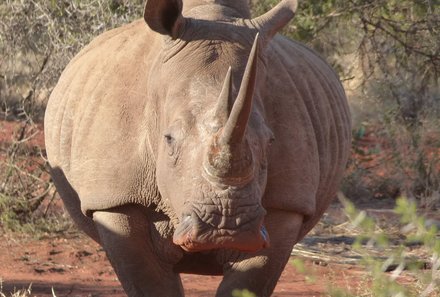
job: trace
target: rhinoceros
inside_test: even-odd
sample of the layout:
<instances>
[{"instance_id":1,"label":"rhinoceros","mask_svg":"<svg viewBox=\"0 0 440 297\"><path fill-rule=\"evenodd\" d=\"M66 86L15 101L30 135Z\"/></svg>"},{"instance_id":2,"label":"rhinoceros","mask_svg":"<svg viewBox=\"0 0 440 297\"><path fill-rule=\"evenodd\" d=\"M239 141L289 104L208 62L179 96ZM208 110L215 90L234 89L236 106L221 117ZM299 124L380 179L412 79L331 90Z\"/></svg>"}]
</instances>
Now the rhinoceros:
<instances>
[{"instance_id":1,"label":"rhinoceros","mask_svg":"<svg viewBox=\"0 0 440 297\"><path fill-rule=\"evenodd\" d=\"M292 19L298 6L296 0L284 0L262 16L251 18L247 0L147 0L144 18L100 35L81 51L66 67L51 95L45 115L45 132L47 153L53 180L67 210L80 229L102 245L124 289L129 296L184 296L180 273L224 275L215 296L230 297L235 289L247 289L259 296L270 296L291 253L292 248L318 221L337 192L350 150L350 116L345 94L337 75L328 64L308 47L279 35L278 31Z\"/></svg>"}]
</instances>

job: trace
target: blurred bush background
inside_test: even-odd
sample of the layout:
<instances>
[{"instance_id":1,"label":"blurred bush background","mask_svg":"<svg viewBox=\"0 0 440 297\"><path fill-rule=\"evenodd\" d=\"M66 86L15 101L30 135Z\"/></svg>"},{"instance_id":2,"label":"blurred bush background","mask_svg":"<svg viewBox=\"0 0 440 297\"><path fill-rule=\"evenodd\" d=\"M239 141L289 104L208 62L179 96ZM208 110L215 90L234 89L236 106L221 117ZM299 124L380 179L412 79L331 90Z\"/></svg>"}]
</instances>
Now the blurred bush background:
<instances>
[{"instance_id":1,"label":"blurred bush background","mask_svg":"<svg viewBox=\"0 0 440 297\"><path fill-rule=\"evenodd\" d=\"M70 221L60 210L59 200L49 177L47 163L45 158L43 128L42 124L46 102L62 71L72 57L94 37L105 31L129 22L141 16L143 11L143 1L101 0L80 1L74 0L2 0L0 4L0 162L0 229L14 231L64 232L72 227Z\"/></svg>"},{"instance_id":2,"label":"blurred bush background","mask_svg":"<svg viewBox=\"0 0 440 297\"><path fill-rule=\"evenodd\" d=\"M435 208L439 206L440 171L440 89L439 85L440 65L440 1L333 0L321 1L299 1L299 9L294 21L283 31L287 36L305 43L319 52L338 72L344 84L350 103L353 119L353 152L343 190L349 198L358 202L371 203L371 199L394 199L401 195L418 200L420 207ZM266 11L278 1L273 0L253 1L253 7L256 15Z\"/></svg>"},{"instance_id":3,"label":"blurred bush background","mask_svg":"<svg viewBox=\"0 0 440 297\"><path fill-rule=\"evenodd\" d=\"M438 0L409 1L355 0L301 1L295 20L284 30L284 34L317 50L339 73L349 98L353 116L353 153L342 189L352 201L360 203L397 198L404 195L418 202L419 208L434 209L440 206L440 90L439 85L440 63L440 5ZM105 31L129 22L142 16L144 1L112 0L2 0L0 6L0 222L5 229L35 228L34 223L41 219L50 221L52 206L57 204L56 194L48 176L43 142L42 125L45 104L60 74L70 59L94 37ZM279 0L252 0L251 5L255 16L267 11ZM55 214L53 228L60 231L69 227L58 222L59 214Z\"/></svg>"}]
</instances>

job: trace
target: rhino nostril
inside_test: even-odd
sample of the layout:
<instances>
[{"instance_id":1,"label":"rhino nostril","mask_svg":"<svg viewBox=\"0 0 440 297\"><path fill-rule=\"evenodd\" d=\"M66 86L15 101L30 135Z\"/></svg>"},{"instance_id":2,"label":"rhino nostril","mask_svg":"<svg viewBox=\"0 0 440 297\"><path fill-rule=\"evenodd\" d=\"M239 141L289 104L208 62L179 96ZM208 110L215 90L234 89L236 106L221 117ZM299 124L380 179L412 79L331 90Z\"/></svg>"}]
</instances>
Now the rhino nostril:
<instances>
[{"instance_id":1,"label":"rhino nostril","mask_svg":"<svg viewBox=\"0 0 440 297\"><path fill-rule=\"evenodd\" d=\"M263 224L260 229L260 234L263 240L263 248L269 248L270 246L270 242L269 235L267 231L267 230Z\"/></svg>"},{"instance_id":2,"label":"rhino nostril","mask_svg":"<svg viewBox=\"0 0 440 297\"><path fill-rule=\"evenodd\" d=\"M263 226L261 226L260 232L262 236L265 241L268 241L268 237L269 239L267 229Z\"/></svg>"},{"instance_id":3,"label":"rhino nostril","mask_svg":"<svg viewBox=\"0 0 440 297\"><path fill-rule=\"evenodd\" d=\"M178 225L176 231L176 233L180 234L186 232L188 232L192 227L191 220L191 216L189 215L183 215L182 218L181 222Z\"/></svg>"}]
</instances>

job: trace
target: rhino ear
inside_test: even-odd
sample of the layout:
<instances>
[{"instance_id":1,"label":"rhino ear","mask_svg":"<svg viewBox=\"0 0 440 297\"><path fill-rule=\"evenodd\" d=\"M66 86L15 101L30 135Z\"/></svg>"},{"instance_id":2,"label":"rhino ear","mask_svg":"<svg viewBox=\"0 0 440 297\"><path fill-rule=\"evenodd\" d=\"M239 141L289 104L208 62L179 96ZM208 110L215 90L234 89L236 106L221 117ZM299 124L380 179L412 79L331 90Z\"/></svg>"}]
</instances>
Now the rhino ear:
<instances>
[{"instance_id":1,"label":"rhino ear","mask_svg":"<svg viewBox=\"0 0 440 297\"><path fill-rule=\"evenodd\" d=\"M164 35L168 35L176 39L179 29L183 23L184 19L182 15L182 0L147 0L145 7L144 15L144 19L148 25L152 30Z\"/></svg>"},{"instance_id":2,"label":"rhino ear","mask_svg":"<svg viewBox=\"0 0 440 297\"><path fill-rule=\"evenodd\" d=\"M297 0L283 0L276 6L266 13L260 16L253 19L252 21L260 33L261 34L263 46L267 45L271 40L283 27L287 25L294 16L298 5Z\"/></svg>"}]
</instances>

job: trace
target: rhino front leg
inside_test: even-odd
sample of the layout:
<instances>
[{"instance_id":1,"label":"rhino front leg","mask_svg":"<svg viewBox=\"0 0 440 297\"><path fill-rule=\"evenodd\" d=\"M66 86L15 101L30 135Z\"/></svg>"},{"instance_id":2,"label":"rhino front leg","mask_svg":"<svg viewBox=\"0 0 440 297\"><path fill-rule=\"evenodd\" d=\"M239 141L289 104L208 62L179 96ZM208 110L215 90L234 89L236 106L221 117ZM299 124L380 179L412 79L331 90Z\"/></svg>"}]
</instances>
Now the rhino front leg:
<instances>
[{"instance_id":1,"label":"rhino front leg","mask_svg":"<svg viewBox=\"0 0 440 297\"><path fill-rule=\"evenodd\" d=\"M97 211L92 215L98 230L102 245L122 285L128 296L133 297L159 296L180 297L184 295L180 277L172 271L171 265L160 261L152 246L150 233L148 225L149 223L142 207L134 205L128 205L104 211Z\"/></svg>"},{"instance_id":2,"label":"rhino front leg","mask_svg":"<svg viewBox=\"0 0 440 297\"><path fill-rule=\"evenodd\" d=\"M271 295L282 272L290 256L292 248L297 241L303 221L303 216L295 213L278 210L268 210L265 220L265 224L270 236L271 246L256 253L240 254L236 260L232 255L229 263L225 263L225 270L224 277L217 292L216 297L230 297L235 289L247 289L256 294L257 297L266 297Z\"/></svg>"}]
</instances>

